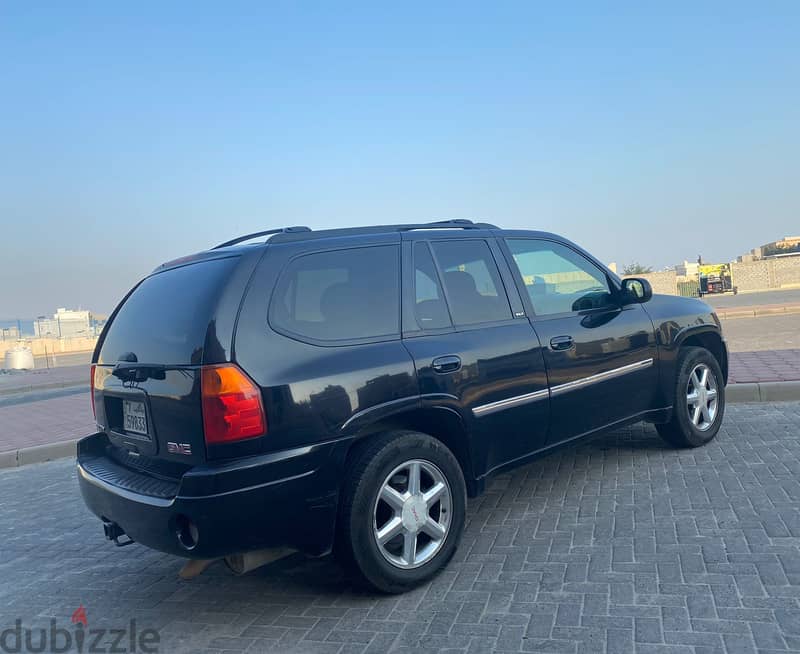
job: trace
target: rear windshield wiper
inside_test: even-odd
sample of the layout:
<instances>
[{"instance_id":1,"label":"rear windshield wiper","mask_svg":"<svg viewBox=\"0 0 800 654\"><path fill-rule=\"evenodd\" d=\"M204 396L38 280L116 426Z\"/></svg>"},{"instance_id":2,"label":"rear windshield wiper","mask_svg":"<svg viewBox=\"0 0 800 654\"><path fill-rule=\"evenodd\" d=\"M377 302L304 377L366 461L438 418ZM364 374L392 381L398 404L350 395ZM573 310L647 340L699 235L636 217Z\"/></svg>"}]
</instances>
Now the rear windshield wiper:
<instances>
[{"instance_id":1,"label":"rear windshield wiper","mask_svg":"<svg viewBox=\"0 0 800 654\"><path fill-rule=\"evenodd\" d=\"M124 381L130 382L132 381L141 382L150 379L164 380L166 376L165 374L168 369L175 369L174 367L170 367L163 364L153 364L121 361L117 363L113 368L112 375Z\"/></svg>"}]
</instances>

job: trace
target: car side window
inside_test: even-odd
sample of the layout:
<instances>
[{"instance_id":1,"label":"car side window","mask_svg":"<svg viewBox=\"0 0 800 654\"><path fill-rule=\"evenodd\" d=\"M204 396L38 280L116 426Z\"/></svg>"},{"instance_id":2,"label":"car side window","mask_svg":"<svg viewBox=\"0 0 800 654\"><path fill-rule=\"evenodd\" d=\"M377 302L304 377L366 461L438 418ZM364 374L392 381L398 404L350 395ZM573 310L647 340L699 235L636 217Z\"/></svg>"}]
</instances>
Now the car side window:
<instances>
[{"instance_id":1,"label":"car side window","mask_svg":"<svg viewBox=\"0 0 800 654\"><path fill-rule=\"evenodd\" d=\"M418 326L424 330L451 327L451 319L431 253L426 243L418 242L414 244L415 292L415 316Z\"/></svg>"},{"instance_id":2,"label":"car side window","mask_svg":"<svg viewBox=\"0 0 800 654\"><path fill-rule=\"evenodd\" d=\"M512 318L510 306L496 264L486 241L480 240L464 240L460 241L440 241L432 243L433 250L445 290L452 319L457 326L500 321Z\"/></svg>"},{"instance_id":3,"label":"car side window","mask_svg":"<svg viewBox=\"0 0 800 654\"><path fill-rule=\"evenodd\" d=\"M615 306L608 279L604 271L587 259L567 246L552 241L529 239L507 239L507 243L522 278L536 314L540 316L594 309Z\"/></svg>"},{"instance_id":4,"label":"car side window","mask_svg":"<svg viewBox=\"0 0 800 654\"><path fill-rule=\"evenodd\" d=\"M319 341L334 341L388 337L399 334L399 247L391 245L366 247L320 252L301 256L291 261L279 279L270 309L270 324L279 331Z\"/></svg>"}]
</instances>

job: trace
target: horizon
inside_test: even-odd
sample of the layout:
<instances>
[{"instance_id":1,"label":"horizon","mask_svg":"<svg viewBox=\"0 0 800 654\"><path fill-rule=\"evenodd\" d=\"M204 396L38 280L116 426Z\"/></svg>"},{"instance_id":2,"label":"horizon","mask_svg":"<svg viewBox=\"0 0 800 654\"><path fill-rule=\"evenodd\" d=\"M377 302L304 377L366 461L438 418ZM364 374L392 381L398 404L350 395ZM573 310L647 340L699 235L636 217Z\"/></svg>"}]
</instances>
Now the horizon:
<instances>
[{"instance_id":1,"label":"horizon","mask_svg":"<svg viewBox=\"0 0 800 654\"><path fill-rule=\"evenodd\" d=\"M0 328L19 322L28 322L33 323L39 318L48 318L55 314L56 310L60 307L70 310L83 310L88 311L94 316L108 317L114 309L116 305L112 306L107 309L98 310L81 306L71 307L58 304L54 309L32 315L17 317L5 317L0 314ZM604 262L607 266L613 263L617 266L616 272L621 275L624 267L628 265L639 264L646 267L649 265L646 261L632 260L627 262L613 261L608 261ZM661 268L652 267L652 272L661 272L674 270L676 266L685 263L695 263L690 259L685 259ZM736 261L735 257L731 259L719 261L708 261L704 259L704 264L727 263L731 263ZM785 235L774 240L780 240L784 238L798 238L790 235ZM777 255L780 256L799 256L796 254L790 255ZM138 279L133 283L138 283ZM756 247L764 245L763 243Z\"/></svg>"},{"instance_id":2,"label":"horizon","mask_svg":"<svg viewBox=\"0 0 800 654\"><path fill-rule=\"evenodd\" d=\"M585 5L580 12L514 2L490 8L466 5L343 6L239 5L4 5L0 10L0 46L6 102L0 107L0 134L6 155L0 162L1 261L7 278L0 296L0 313L31 317L81 305L106 315L137 281L161 263L246 233L280 225L305 224L313 229L466 217L511 228L529 228L560 233L619 269L635 261L658 270L689 260L729 261L763 244L794 234L800 221L800 189L793 178L800 165L798 28L800 4L777 1L765 9L745 3L677 3L666 6Z\"/></svg>"}]
</instances>

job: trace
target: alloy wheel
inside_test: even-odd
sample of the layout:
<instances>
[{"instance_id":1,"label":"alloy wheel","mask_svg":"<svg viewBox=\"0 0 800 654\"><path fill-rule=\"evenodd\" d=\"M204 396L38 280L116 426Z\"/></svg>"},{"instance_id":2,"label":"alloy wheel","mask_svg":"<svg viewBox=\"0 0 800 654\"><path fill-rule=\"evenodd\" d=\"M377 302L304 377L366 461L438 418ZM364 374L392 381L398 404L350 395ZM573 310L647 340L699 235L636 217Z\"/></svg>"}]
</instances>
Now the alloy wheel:
<instances>
[{"instance_id":1,"label":"alloy wheel","mask_svg":"<svg viewBox=\"0 0 800 654\"><path fill-rule=\"evenodd\" d=\"M451 524L452 502L451 490L446 478L437 466L428 461L414 459L400 464L387 476L380 488L373 510L373 535L379 550L384 558L394 566L405 569L416 568L431 560L444 545Z\"/></svg>"},{"instance_id":2,"label":"alloy wheel","mask_svg":"<svg viewBox=\"0 0 800 654\"><path fill-rule=\"evenodd\" d=\"M706 431L714 424L718 411L718 392L717 381L713 372L708 365L701 363L694 367L689 376L686 399L689 418L690 422L700 431Z\"/></svg>"}]
</instances>

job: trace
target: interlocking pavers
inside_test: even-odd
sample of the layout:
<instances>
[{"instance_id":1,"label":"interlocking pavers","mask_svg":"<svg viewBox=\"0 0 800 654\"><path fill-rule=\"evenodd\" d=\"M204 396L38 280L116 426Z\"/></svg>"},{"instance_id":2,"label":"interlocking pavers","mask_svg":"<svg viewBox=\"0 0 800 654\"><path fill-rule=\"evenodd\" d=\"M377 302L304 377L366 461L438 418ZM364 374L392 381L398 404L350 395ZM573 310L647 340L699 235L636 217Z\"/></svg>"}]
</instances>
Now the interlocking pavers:
<instances>
[{"instance_id":1,"label":"interlocking pavers","mask_svg":"<svg viewBox=\"0 0 800 654\"><path fill-rule=\"evenodd\" d=\"M744 352L730 352L729 357L729 383L748 383L794 381L800 380L800 349L785 349L781 350L752 351ZM800 315L797 321L800 325Z\"/></svg>"},{"instance_id":2,"label":"interlocking pavers","mask_svg":"<svg viewBox=\"0 0 800 654\"><path fill-rule=\"evenodd\" d=\"M783 653L800 650L800 403L730 406L718 439L700 450L678 451L664 446L650 426L636 425L561 451L490 481L486 495L471 501L463 544L446 570L430 583L403 596L382 596L354 588L334 562L295 555L244 577L234 577L219 563L191 582L178 580L179 560L136 545L118 550L103 540L99 520L89 515L80 500L72 461L63 460L0 471L0 631L20 617L26 625L48 626L51 615L67 626L72 611L83 603L91 625L124 625L134 617L141 626L160 629L162 652L280 652L397 654L403 652L527 652L633 654Z\"/></svg>"},{"instance_id":3,"label":"interlocking pavers","mask_svg":"<svg viewBox=\"0 0 800 654\"><path fill-rule=\"evenodd\" d=\"M91 409L89 391L67 396L0 407L0 452L11 451L29 447L77 439L96 431Z\"/></svg>"}]
</instances>

